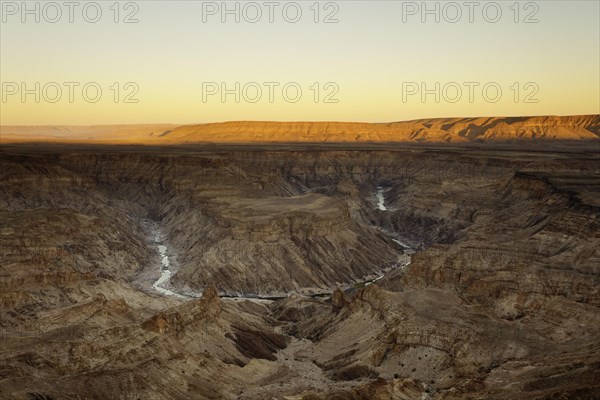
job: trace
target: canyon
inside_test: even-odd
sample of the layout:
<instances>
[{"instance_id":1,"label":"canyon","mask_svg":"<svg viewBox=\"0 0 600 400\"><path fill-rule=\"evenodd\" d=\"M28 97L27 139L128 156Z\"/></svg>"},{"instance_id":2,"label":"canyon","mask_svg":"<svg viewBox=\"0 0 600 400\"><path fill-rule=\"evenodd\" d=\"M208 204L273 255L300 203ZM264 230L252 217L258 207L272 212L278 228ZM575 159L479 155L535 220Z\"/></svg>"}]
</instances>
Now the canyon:
<instances>
[{"instance_id":1,"label":"canyon","mask_svg":"<svg viewBox=\"0 0 600 400\"><path fill-rule=\"evenodd\" d=\"M361 138L378 138L373 142L357 141L355 129L326 123L284 124L235 123L204 126L146 126L130 130L140 132L140 143L112 143L105 128L93 128L97 138L49 140L42 128L36 140L16 140L4 127L0 157L0 258L0 398L13 399L292 399L300 400L477 399L595 399L600 389L600 176L599 115L563 119L543 118L420 121L414 139L392 143L368 130ZM306 137L293 143L265 139L282 130L284 139L304 130ZM242 132L250 132L256 140L239 145ZM486 138L519 138L516 143L480 140ZM339 140L338 132L346 132L347 141Z\"/></svg>"}]
</instances>

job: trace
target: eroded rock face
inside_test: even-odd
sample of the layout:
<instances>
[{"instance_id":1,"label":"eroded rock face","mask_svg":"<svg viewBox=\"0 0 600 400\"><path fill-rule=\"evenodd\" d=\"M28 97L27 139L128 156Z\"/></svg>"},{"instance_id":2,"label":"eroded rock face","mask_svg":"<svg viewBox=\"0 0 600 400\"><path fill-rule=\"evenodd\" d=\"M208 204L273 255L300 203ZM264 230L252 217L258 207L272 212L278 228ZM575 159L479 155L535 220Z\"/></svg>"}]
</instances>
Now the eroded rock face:
<instances>
[{"instance_id":1,"label":"eroded rock face","mask_svg":"<svg viewBox=\"0 0 600 400\"><path fill-rule=\"evenodd\" d=\"M571 116L449 118L426 119L388 123L304 122L238 121L179 126L160 125L100 126L80 127L76 130L63 126L1 126L4 143L46 141L66 143L113 143L157 145L203 143L246 143L301 142L316 143L415 142L456 143L513 141L594 140L600 138L600 115L575 115Z\"/></svg>"},{"instance_id":2,"label":"eroded rock face","mask_svg":"<svg viewBox=\"0 0 600 400\"><path fill-rule=\"evenodd\" d=\"M600 225L600 168L597 152L553 153L481 149L380 148L376 151L332 149L287 150L268 148L260 151L179 149L167 156L152 149L104 149L22 153L15 148L0 152L1 275L0 288L2 347L0 354L0 393L11 399L50 398L245 399L286 398L305 399L515 399L595 398L599 390L600 350ZM162 271L156 244L141 221L151 218L161 229L174 274L169 288L202 297L164 297L151 287ZM235 293L290 296L274 301L219 298L220 294ZM398 262L406 245L416 250L409 266L392 268L381 278L382 269ZM363 281L377 278L377 282L365 286Z\"/></svg>"},{"instance_id":3,"label":"eroded rock face","mask_svg":"<svg viewBox=\"0 0 600 400\"><path fill-rule=\"evenodd\" d=\"M284 154L276 153L259 156L235 152L229 159L220 155L192 157L155 157L127 154L65 154L58 156L4 156L3 208L12 213L7 218L32 219L37 209L57 210L74 220L64 225L93 232L86 224L107 236L74 245L62 238L61 246L81 246L91 252L84 258L97 260L109 256L121 258L117 249L128 247L140 252L136 259L106 260L102 273L127 278L139 272L140 264L147 264L144 233L139 221L144 218L159 220L180 269L171 282L197 291L214 282L220 291L231 293L279 294L301 289L326 289L335 284L349 284L371 275L397 260L402 251L388 238L363 220L356 218L361 199L347 194L320 190L340 180L340 174L348 175L343 165L332 167L318 153L308 167L295 176L291 169L296 168L296 160L287 160ZM356 175L361 181L350 184L355 187L375 172L376 166L369 166L367 171ZM58 214L42 214L44 218L51 218L61 223ZM35 236L27 234L26 241L35 240ZM16 216L17 211L33 215ZM84 269L84 260L75 268ZM78 182L86 182L82 188Z\"/></svg>"}]
</instances>

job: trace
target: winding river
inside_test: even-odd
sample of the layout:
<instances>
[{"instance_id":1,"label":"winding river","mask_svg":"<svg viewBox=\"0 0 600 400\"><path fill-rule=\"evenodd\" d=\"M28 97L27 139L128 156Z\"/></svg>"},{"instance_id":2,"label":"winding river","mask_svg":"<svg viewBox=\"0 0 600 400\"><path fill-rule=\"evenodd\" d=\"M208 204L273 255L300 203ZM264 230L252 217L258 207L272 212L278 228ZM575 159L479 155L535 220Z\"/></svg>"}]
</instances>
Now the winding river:
<instances>
[{"instance_id":1,"label":"winding river","mask_svg":"<svg viewBox=\"0 0 600 400\"><path fill-rule=\"evenodd\" d=\"M160 277L152 284L152 288L163 295L177 298L183 300L187 300L201 297L201 294L195 293L185 293L172 290L167 287L173 274L169 250L165 241L165 235L161 233L156 222L145 220L141 222L151 234L153 243L156 245L160 256ZM361 287L370 285L380 280L393 271L399 268L405 269L411 263L410 256L414 251L410 246L398 239L392 238L393 241L403 247L405 253L401 259L391 267L384 270L384 273L373 279L363 281L359 281L346 286L343 290L348 291ZM282 299L286 297L278 296L263 296L251 294L238 294L234 295L222 294L219 296L225 299L238 300L271 301ZM375 194L377 201L377 209L383 211L387 211L384 195L385 189L379 185ZM325 291L310 295L310 297L324 297L331 296L332 291Z\"/></svg>"},{"instance_id":2,"label":"winding river","mask_svg":"<svg viewBox=\"0 0 600 400\"><path fill-rule=\"evenodd\" d=\"M172 273L170 269L170 262L169 257L167 254L167 246L163 244L158 244L158 248L161 260L161 274L159 278L153 283L152 287L159 292L165 295L170 296L177 297L182 299L191 298L196 297L194 296L188 295L173 291L164 287L164 285L169 283Z\"/></svg>"}]
</instances>

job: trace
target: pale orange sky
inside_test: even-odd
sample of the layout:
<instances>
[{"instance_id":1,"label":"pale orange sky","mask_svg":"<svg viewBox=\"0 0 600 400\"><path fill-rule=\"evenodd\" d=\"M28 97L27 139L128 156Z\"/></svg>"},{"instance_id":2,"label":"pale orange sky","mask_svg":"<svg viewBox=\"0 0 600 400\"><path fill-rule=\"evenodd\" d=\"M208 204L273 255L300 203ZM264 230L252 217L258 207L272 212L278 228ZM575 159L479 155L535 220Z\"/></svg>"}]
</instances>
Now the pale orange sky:
<instances>
[{"instance_id":1,"label":"pale orange sky","mask_svg":"<svg viewBox=\"0 0 600 400\"><path fill-rule=\"evenodd\" d=\"M269 9L257 1L258 9L247 2L226 2L233 13L223 15L220 2L180 1L120 2L116 9L112 2L100 2L101 17L92 6L73 10L73 23L69 23L69 9L54 10L28 1L30 13L24 15L20 2L3 2L0 47L2 91L0 123L6 125L152 123L195 123L230 120L327 120L379 122L444 116L583 114L600 114L600 6L598 1L558 1L518 2L499 2L501 16L492 2L481 2L477 9L449 8L445 3L427 2L430 13L423 13L420 2L360 1L319 2L279 2L269 22ZM231 93L221 98L223 84ZM97 87L103 92L95 101ZM430 91L423 99L423 88Z\"/></svg>"}]
</instances>

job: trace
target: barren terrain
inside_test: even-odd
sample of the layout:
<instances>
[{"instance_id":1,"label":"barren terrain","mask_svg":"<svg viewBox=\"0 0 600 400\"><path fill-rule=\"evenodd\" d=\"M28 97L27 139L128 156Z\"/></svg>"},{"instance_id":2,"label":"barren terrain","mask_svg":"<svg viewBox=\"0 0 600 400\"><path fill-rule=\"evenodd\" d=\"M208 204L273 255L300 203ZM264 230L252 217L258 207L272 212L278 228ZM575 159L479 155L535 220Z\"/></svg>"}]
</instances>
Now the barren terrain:
<instances>
[{"instance_id":1,"label":"barren terrain","mask_svg":"<svg viewBox=\"0 0 600 400\"><path fill-rule=\"evenodd\" d=\"M488 145L474 140L481 135L468 121L430 121L422 125L452 133L451 144L354 143L216 144L185 143L209 128L181 127L162 137L172 137L175 145L133 146L86 143L12 143L4 137L0 153L1 262L0 267L0 399L371 399L595 399L600 390L600 148L597 140L542 143ZM568 135L552 120L537 119L545 136L598 137L598 115L572 122ZM504 122L485 121L485 135L519 136L522 128L501 129ZM329 133L334 127L316 124L308 128L307 142L315 129ZM461 136L471 142L464 146L453 144Z\"/></svg>"},{"instance_id":2,"label":"barren terrain","mask_svg":"<svg viewBox=\"0 0 600 400\"><path fill-rule=\"evenodd\" d=\"M486 143L558 140L567 141L598 140L600 136L600 115L576 115L570 116L443 118L384 123L334 122L291 122L245 121L183 125L164 124L146 125L66 126L0 126L3 143L30 142L132 144L161 145L211 143L364 143L391 142L414 143Z\"/></svg>"}]
</instances>

